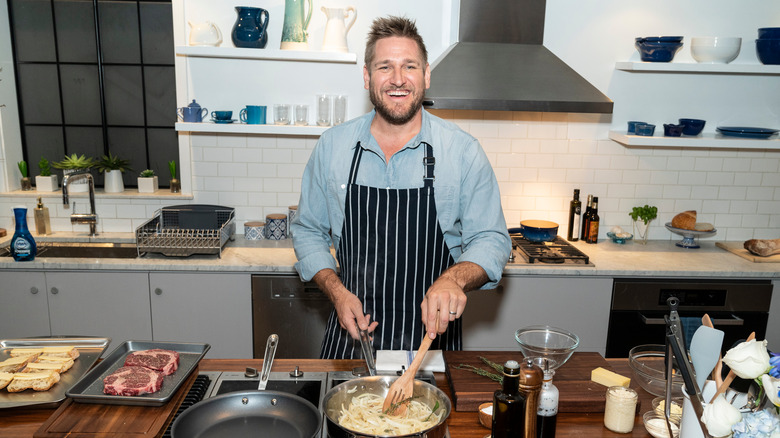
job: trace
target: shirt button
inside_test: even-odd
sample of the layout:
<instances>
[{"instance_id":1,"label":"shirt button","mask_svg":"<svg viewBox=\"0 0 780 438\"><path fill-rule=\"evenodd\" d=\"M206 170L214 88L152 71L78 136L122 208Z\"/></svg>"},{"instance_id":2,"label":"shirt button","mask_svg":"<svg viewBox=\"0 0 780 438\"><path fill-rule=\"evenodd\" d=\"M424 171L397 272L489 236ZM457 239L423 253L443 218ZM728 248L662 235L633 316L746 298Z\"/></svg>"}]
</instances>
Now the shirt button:
<instances>
[{"instance_id":1,"label":"shirt button","mask_svg":"<svg viewBox=\"0 0 780 438\"><path fill-rule=\"evenodd\" d=\"M344 184L342 184L341 187L341 189L345 189L346 185Z\"/></svg>"}]
</instances>

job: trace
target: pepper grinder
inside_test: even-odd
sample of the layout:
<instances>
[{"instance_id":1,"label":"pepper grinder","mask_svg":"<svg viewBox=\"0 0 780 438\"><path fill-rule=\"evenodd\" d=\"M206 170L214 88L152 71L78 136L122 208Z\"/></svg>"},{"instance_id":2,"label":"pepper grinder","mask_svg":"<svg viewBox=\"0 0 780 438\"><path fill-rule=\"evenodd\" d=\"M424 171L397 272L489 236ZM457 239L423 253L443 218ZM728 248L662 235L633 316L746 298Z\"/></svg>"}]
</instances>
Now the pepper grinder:
<instances>
[{"instance_id":1,"label":"pepper grinder","mask_svg":"<svg viewBox=\"0 0 780 438\"><path fill-rule=\"evenodd\" d=\"M544 378L544 374L541 368L534 364L533 358L526 358L520 368L519 391L526 398L525 415L525 427L523 433L523 438L536 438L537 434L537 413L539 405L539 396L541 391Z\"/></svg>"}]
</instances>

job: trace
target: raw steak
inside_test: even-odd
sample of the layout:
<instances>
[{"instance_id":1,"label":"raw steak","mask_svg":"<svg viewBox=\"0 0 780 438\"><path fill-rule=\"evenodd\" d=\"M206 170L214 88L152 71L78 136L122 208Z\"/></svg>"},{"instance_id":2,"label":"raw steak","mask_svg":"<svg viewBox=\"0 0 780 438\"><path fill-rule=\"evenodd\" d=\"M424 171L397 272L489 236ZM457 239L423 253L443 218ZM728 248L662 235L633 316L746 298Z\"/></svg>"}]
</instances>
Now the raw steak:
<instances>
[{"instance_id":1,"label":"raw steak","mask_svg":"<svg viewBox=\"0 0 780 438\"><path fill-rule=\"evenodd\" d=\"M134 366L125 366L118 369L104 379L104 393L113 395L130 396L135 396L147 393L153 393L160 390L164 378L163 374L157 371L142 367Z\"/></svg>"},{"instance_id":2,"label":"raw steak","mask_svg":"<svg viewBox=\"0 0 780 438\"><path fill-rule=\"evenodd\" d=\"M169 375L177 370L179 362L179 354L175 351L160 349L151 349L133 352L127 356L124 365L127 366L141 366L162 372L165 375Z\"/></svg>"}]
</instances>

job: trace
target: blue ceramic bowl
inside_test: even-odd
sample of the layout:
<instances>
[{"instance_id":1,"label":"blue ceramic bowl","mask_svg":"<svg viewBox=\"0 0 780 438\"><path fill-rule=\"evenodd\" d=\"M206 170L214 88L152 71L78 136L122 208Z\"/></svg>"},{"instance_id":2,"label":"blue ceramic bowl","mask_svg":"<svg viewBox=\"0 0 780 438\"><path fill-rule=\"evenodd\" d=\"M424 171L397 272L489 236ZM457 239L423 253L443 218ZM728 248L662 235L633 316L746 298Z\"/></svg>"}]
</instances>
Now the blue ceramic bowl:
<instances>
[{"instance_id":1,"label":"blue ceramic bowl","mask_svg":"<svg viewBox=\"0 0 780 438\"><path fill-rule=\"evenodd\" d=\"M679 124L682 125L682 134L687 135L694 136L700 134L703 129L705 125L705 120L697 119L681 118L679 120Z\"/></svg>"},{"instance_id":2,"label":"blue ceramic bowl","mask_svg":"<svg viewBox=\"0 0 780 438\"><path fill-rule=\"evenodd\" d=\"M683 125L668 124L664 124L664 136L674 137L678 137L682 135Z\"/></svg>"},{"instance_id":3,"label":"blue ceramic bowl","mask_svg":"<svg viewBox=\"0 0 780 438\"><path fill-rule=\"evenodd\" d=\"M634 134L635 132L635 128L636 124L642 123L646 123L645 122L637 121L628 121L627 124L627 133L630 134Z\"/></svg>"},{"instance_id":4,"label":"blue ceramic bowl","mask_svg":"<svg viewBox=\"0 0 780 438\"><path fill-rule=\"evenodd\" d=\"M653 136L654 134L655 125L646 123L637 123L635 127L635 131L636 135L643 136Z\"/></svg>"},{"instance_id":5,"label":"blue ceramic bowl","mask_svg":"<svg viewBox=\"0 0 780 438\"><path fill-rule=\"evenodd\" d=\"M638 41L634 44L639 51L641 60L645 62L670 62L679 49L683 46L683 42L656 42Z\"/></svg>"},{"instance_id":6,"label":"blue ceramic bowl","mask_svg":"<svg viewBox=\"0 0 780 438\"><path fill-rule=\"evenodd\" d=\"M640 41L645 42L650 42L673 43L679 43L683 41L683 36L651 36L647 37L639 37L635 38L635 41L640 42Z\"/></svg>"},{"instance_id":7,"label":"blue ceramic bowl","mask_svg":"<svg viewBox=\"0 0 780 438\"><path fill-rule=\"evenodd\" d=\"M758 28L758 39L776 39L780 38L780 27L769 27L765 28Z\"/></svg>"},{"instance_id":8,"label":"blue ceramic bowl","mask_svg":"<svg viewBox=\"0 0 780 438\"><path fill-rule=\"evenodd\" d=\"M776 65L780 64L780 38L775 39L756 39L756 49L758 58L764 65Z\"/></svg>"},{"instance_id":9,"label":"blue ceramic bowl","mask_svg":"<svg viewBox=\"0 0 780 438\"><path fill-rule=\"evenodd\" d=\"M520 226L521 232L526 239L533 242L554 241L557 235L559 225L554 222L543 220L525 220L520 222L521 228Z\"/></svg>"}]
</instances>

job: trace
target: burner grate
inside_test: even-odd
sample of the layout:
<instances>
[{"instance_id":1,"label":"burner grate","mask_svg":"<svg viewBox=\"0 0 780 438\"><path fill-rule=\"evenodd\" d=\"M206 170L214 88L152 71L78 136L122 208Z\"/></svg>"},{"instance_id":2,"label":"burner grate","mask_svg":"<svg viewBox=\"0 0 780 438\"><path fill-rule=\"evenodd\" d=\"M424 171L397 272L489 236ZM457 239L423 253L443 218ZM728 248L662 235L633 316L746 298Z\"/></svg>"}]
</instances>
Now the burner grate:
<instances>
[{"instance_id":1,"label":"burner grate","mask_svg":"<svg viewBox=\"0 0 780 438\"><path fill-rule=\"evenodd\" d=\"M172 437L171 430L174 421L182 412L203 399L209 387L211 380L208 375L200 374L196 379L176 412L162 437L164 438L168 438Z\"/></svg>"},{"instance_id":2,"label":"burner grate","mask_svg":"<svg viewBox=\"0 0 780 438\"><path fill-rule=\"evenodd\" d=\"M589 264L589 257L578 249L557 235L554 241L550 242L532 242L526 239L520 234L512 234L511 236L514 248L518 249L530 263L562 263Z\"/></svg>"}]
</instances>

